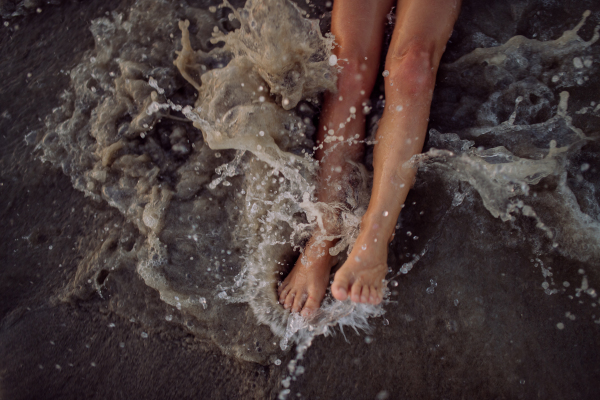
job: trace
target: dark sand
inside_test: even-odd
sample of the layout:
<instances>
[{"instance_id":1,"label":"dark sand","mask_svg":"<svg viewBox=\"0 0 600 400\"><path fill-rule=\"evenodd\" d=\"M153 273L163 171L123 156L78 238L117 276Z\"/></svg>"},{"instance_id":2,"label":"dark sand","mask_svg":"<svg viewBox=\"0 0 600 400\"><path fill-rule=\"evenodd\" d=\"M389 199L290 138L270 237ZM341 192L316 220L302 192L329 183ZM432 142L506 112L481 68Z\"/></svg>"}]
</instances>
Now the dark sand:
<instances>
[{"instance_id":1,"label":"dark sand","mask_svg":"<svg viewBox=\"0 0 600 400\"><path fill-rule=\"evenodd\" d=\"M225 355L211 343L194 338L181 327L163 321L150 327L118 317L107 308L107 300L96 295L83 301L62 302L56 294L73 279L79 265L109 235L101 229L108 221L123 224L121 215L107 205L86 199L62 172L41 163L24 140L25 135L43 128L43 118L61 103L57 97L68 84L68 77L59 71L72 68L93 44L88 28L91 20L128 2L110 1L69 2L10 20L9 27L0 26L0 219L0 399L86 399L276 398L291 352L280 366L249 363ZM465 206L446 212L451 195L439 190L443 183L432 182L413 191L408 201L416 201L426 213L406 215L402 232L409 230L420 237L438 237L435 244L411 272L401 278L385 317L390 325L375 319L376 330L369 340L350 332L327 338L318 337L301 363L307 371L292 385L290 398L335 399L413 398L492 398L595 399L600 398L600 325L592 322L592 315L600 316L586 296L584 306L564 294L549 296L543 293L541 273L531 264L532 249L522 238L535 233L533 226L518 231L492 217L476 196L467 196ZM497 32L496 38L505 40L516 33L526 34L530 27L493 26L493 17L510 9L499 1L486 6L466 2L456 34L464 33L472 15L489 16L490 25L472 28ZM590 271L597 266L570 261L553 254L543 259L546 265L556 266L554 280L580 284L579 268ZM568 26L574 25L591 2L571 5L569 15L541 15L541 26L549 26L558 17ZM419 252L423 245L398 235L390 262L402 263L399 254ZM158 303L158 295L140 282L131 285L132 296L146 297L150 305ZM432 278L438 283L433 294L426 294ZM449 45L450 54L471 51ZM565 28L556 29L547 36L558 37ZM578 316L574 321L564 317L567 311ZM556 323L564 322L565 330L557 330Z\"/></svg>"}]
</instances>

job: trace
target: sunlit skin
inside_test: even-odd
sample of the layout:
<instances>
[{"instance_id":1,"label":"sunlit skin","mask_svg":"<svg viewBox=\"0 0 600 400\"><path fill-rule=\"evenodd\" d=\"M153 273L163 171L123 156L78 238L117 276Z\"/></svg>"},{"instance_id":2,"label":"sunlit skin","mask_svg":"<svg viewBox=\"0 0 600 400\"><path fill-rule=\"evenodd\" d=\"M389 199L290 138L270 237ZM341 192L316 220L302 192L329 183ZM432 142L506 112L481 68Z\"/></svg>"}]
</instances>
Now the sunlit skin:
<instances>
[{"instance_id":1,"label":"sunlit skin","mask_svg":"<svg viewBox=\"0 0 600 400\"><path fill-rule=\"evenodd\" d=\"M373 187L368 208L362 219L359 235L346 261L336 273L331 288L332 295L341 302L349 298L354 302L378 304L382 301L386 282L388 245L393 236L397 220L415 176L415 169L402 167L412 156L421 152L425 138L437 69L460 9L460 0L399 0L397 4L396 23L384 68L390 74L384 78L386 106L377 131L373 157ZM333 3L332 30L338 44L334 52L343 68L338 77L338 94L326 93L317 139L323 146L315 154L320 163L319 182L316 195L319 201L328 203L345 200L337 187L346 185L352 168L348 161L361 162L364 156L364 146L324 142L328 129L334 129L336 136L342 135L345 139L356 137L362 141L365 136L365 119L363 103L369 98L377 77L386 17L395 2L388 0L338 0ZM287 309L308 316L319 308L327 288L331 270L336 261L328 252L335 242L319 242L314 236L308 243L303 254L278 289L280 303ZM356 118L347 123L351 107L356 109ZM332 221L325 221L325 229L333 229Z\"/></svg>"}]
</instances>

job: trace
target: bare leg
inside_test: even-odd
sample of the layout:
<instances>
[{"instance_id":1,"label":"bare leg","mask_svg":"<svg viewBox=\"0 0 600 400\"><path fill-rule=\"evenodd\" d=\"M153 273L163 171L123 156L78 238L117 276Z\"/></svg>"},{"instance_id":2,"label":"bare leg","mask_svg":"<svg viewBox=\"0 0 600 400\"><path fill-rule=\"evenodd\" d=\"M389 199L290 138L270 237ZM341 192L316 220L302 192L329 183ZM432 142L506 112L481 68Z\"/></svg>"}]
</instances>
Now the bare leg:
<instances>
[{"instance_id":1,"label":"bare leg","mask_svg":"<svg viewBox=\"0 0 600 400\"><path fill-rule=\"evenodd\" d=\"M447 41L459 12L460 0L399 0L398 5L397 20L386 62L389 75L385 80L386 107L376 135L377 143L374 149L374 178L372 194L368 209L361 223L361 231L347 261L336 274L332 287L332 295L341 301L349 297L355 302L378 304L383 298L383 289L387 272L387 247L403 204L414 180L415 172L412 168L403 168L403 164L421 151L424 142L437 70Z\"/></svg>"},{"instance_id":2,"label":"bare leg","mask_svg":"<svg viewBox=\"0 0 600 400\"><path fill-rule=\"evenodd\" d=\"M362 103L368 99L375 83L381 51L386 15L390 10L394 0L369 2L362 0L337 0L334 4L332 19L332 31L339 45L334 51L343 67L338 77L338 93L326 95L317 138L322 147L317 152L316 156L320 163L319 180L317 195L319 201L327 203L342 201L340 189L347 181L351 168L347 161L361 161L365 153L362 145L350 145L337 142L328 143L324 140L332 128L336 136L342 136L346 139L356 137L360 140L364 139L365 123ZM319 308L327 287L331 268L335 261L329 253L329 249L336 243L318 240L319 231L310 239L303 255L297 262L292 271L278 289L280 301L287 309L307 315ZM333 215L329 221L324 221L327 230L332 230L336 219ZM348 121L352 107L357 117Z\"/></svg>"}]
</instances>

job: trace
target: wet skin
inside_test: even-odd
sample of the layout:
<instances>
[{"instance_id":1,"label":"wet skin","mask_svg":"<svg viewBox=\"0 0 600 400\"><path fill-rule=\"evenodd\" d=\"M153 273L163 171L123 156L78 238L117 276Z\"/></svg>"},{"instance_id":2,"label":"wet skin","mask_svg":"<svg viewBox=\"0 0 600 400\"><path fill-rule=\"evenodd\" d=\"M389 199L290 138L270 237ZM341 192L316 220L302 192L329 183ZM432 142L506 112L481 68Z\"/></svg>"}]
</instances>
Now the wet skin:
<instances>
[{"instance_id":1,"label":"wet skin","mask_svg":"<svg viewBox=\"0 0 600 400\"><path fill-rule=\"evenodd\" d=\"M413 168L404 165L414 155L420 153L424 143L436 75L440 60L459 12L460 0L400 0L397 5L396 24L386 59L385 68L389 73L385 78L386 107L377 131L373 157L373 187L368 208L361 222L360 233L346 261L336 273L331 288L332 295L341 302L347 299L359 303L379 304L383 299L387 267L387 247L394 233L397 220L415 176ZM329 130L334 129L335 135L363 140L365 136L365 117L362 105L369 97L375 83L387 14L393 5L392 1L336 0L332 15L332 31L339 46L334 51L343 69L338 76L338 93L326 95L317 139L321 146L315 155L320 163L317 197L319 201L328 203L345 200L338 188L347 185L352 168L348 161L361 163L364 153L364 145L335 144L324 141ZM308 316L318 309L326 291L331 270L336 260L328 252L335 242L318 240L323 232L315 232L293 269L279 287L278 291L280 303L287 309ZM326 231L335 232L334 216L324 223ZM356 118L348 120L352 106L356 109Z\"/></svg>"}]
</instances>

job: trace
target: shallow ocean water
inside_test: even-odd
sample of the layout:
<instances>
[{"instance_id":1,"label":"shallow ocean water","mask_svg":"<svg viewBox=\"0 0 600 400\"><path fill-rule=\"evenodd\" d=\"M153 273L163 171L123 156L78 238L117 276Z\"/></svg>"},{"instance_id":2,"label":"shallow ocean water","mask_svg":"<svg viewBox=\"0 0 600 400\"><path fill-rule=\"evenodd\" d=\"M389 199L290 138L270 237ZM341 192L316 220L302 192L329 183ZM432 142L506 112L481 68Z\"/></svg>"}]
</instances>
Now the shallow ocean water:
<instances>
[{"instance_id":1,"label":"shallow ocean water","mask_svg":"<svg viewBox=\"0 0 600 400\"><path fill-rule=\"evenodd\" d=\"M596 298L599 232L598 157L598 45L594 37L599 15L593 4L560 5L550 2L516 2L484 6L466 2L438 77L426 153L418 158L419 176L403 212L390 256L390 303L383 306L384 315L367 321L376 330L369 336L340 335L315 341L300 363L305 372L286 380L285 366L293 355L280 350L287 315L274 306L274 276L294 260L293 245L298 245L311 227L301 214L302 190L310 186L310 158L301 157L294 167L308 184L293 187L291 175L281 174L293 199L286 199L288 209L269 220L270 208L260 204L281 187L271 172L281 153L261 161L259 151L217 149L179 113L176 120L146 112L153 101L194 107L196 90L181 77L172 62L181 47L178 20L191 20L192 48L207 51L213 47L207 40L216 25L223 34L237 27L220 8L211 13L207 4L179 8L160 2L138 2L131 11L123 10L95 20L92 27L97 45L70 69L70 80L44 127L20 134L31 151L61 168L90 200L117 209L97 225L102 235L51 294L59 302L99 301L109 312L147 331L182 328L197 338L214 342L225 354L279 368L286 386L308 398L317 397L323 367L339 382L325 398L355 394L342 377L365 365L381 388L363 397L435 396L483 393L515 398L536 393L551 397L590 397L595 391L599 312ZM288 126L303 124L302 128L275 137L278 148L301 155L310 151L311 127L318 115L318 89L299 97L312 99L287 112L283 95L275 93L268 101ZM218 52L203 62L214 71L224 69L229 57ZM376 89L369 124L374 127L385 104ZM575 27L587 9L593 10L576 37L562 34ZM46 242L47 231L27 236L32 246ZM266 232L282 229L276 238L286 244L269 245ZM123 105L114 101L120 91L133 100ZM546 375L559 371L563 377L550 385ZM490 23L489 13L502 16L504 24ZM197 99L210 101L218 91L212 90ZM361 210L348 207L349 220ZM255 136L250 142L255 147L265 136ZM327 9L320 3L314 18ZM261 268L244 272L253 262ZM344 367L336 366L336 360L348 360ZM160 292L159 299L146 285ZM523 33L527 39L510 38Z\"/></svg>"}]
</instances>

